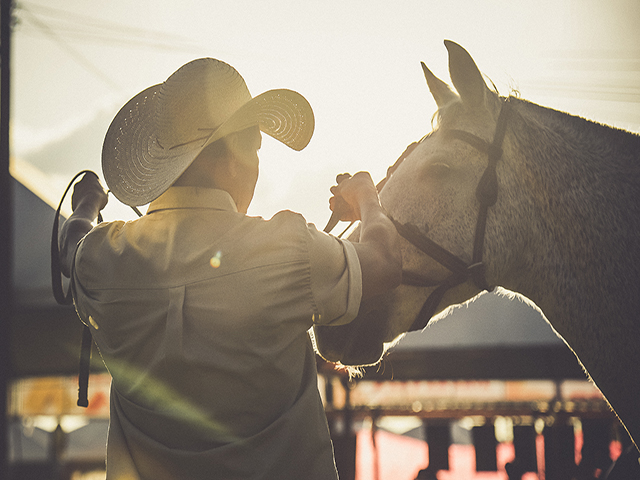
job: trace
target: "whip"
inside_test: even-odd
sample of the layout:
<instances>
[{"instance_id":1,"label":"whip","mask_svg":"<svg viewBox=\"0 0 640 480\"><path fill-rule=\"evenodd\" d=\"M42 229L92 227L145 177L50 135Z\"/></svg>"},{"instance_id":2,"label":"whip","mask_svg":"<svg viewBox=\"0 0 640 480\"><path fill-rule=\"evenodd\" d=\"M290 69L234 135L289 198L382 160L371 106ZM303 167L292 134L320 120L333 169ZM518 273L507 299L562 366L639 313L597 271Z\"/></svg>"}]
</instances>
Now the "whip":
<instances>
[{"instance_id":1,"label":"whip","mask_svg":"<svg viewBox=\"0 0 640 480\"><path fill-rule=\"evenodd\" d=\"M73 296L70 283L66 292L64 291L59 254L59 244L58 240L59 230L59 219L62 206L67 194L80 175L91 174L98 177L93 171L87 170L83 170L74 176L66 188L62 196L54 217L51 240L51 267L52 289L54 297L59 305L69 305L73 304ZM88 407L88 383L91 357L92 339L90 328L86 325L84 325L82 336L81 350L79 364L79 387L77 405L83 407ZM143 215L134 205L132 208L139 217ZM97 219L98 223L104 221L100 212Z\"/></svg>"}]
</instances>

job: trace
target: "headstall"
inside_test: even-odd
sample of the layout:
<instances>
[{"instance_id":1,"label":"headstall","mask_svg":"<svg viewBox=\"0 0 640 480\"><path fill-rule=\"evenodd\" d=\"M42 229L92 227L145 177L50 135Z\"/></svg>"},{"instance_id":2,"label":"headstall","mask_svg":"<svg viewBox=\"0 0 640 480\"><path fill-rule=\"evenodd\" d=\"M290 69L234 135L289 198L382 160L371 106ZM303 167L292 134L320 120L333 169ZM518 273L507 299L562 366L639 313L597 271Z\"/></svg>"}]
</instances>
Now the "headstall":
<instances>
[{"instance_id":1,"label":"headstall","mask_svg":"<svg viewBox=\"0 0 640 480\"><path fill-rule=\"evenodd\" d=\"M480 204L478 216L476 223L472 261L468 263L427 237L417 226L409 223L400 223L388 214L399 234L416 248L452 272L450 276L441 282L434 282L420 274L403 270L402 275L402 284L419 287L436 287L426 300L408 331L421 330L426 327L446 292L470 279L481 290L490 291L494 288L488 285L485 275L485 265L483 261L483 250L488 209L496 203L498 192L496 166L502 155L502 143L504 138L511 105L510 96L504 100L497 122L494 137L491 143L471 133L461 130L447 130L445 134L465 142L488 155L488 164L476 188L476 196ZM388 169L386 177L377 186L379 192L398 167L420 142L415 142L409 146L396 162Z\"/></svg>"}]
</instances>

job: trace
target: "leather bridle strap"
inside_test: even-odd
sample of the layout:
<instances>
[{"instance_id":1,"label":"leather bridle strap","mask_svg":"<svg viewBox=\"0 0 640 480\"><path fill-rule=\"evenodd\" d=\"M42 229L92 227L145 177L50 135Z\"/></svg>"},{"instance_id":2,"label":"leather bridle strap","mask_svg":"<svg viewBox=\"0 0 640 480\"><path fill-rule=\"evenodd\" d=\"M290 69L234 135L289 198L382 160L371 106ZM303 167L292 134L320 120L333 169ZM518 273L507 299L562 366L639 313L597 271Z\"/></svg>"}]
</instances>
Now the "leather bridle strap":
<instances>
[{"instance_id":1,"label":"leather bridle strap","mask_svg":"<svg viewBox=\"0 0 640 480\"><path fill-rule=\"evenodd\" d=\"M461 130L447 130L443 133L463 141L488 155L488 163L476 189L476 196L480 204L474 239L474 243L471 263L469 264L429 238L415 225L396 221L391 215L387 214L401 236L418 249L452 272L442 283L434 281L421 274L405 270L402 271L402 284L419 287L436 287L426 300L414 321L409 331L421 330L426 327L445 294L450 289L471 279L479 289L489 291L493 289L486 281L483 259L483 252L488 209L497 202L498 188L496 166L502 155L502 147L511 105L511 97L507 97L504 102L497 121L493 141L490 143L475 135ZM379 192L394 172L420 142L416 142L411 144L388 170L387 175L377 186ZM324 231L329 233L338 221L338 214L334 211Z\"/></svg>"},{"instance_id":2,"label":"leather bridle strap","mask_svg":"<svg viewBox=\"0 0 640 480\"><path fill-rule=\"evenodd\" d=\"M465 142L477 149L488 154L488 164L476 188L476 196L480 204L475 233L472 261L469 265L464 261L427 237L414 225L401 223L389 216L401 236L417 248L451 271L452 275L440 283L436 283L419 274L403 270L403 284L421 287L437 287L426 300L409 331L421 330L426 327L446 292L450 289L471 279L479 289L489 291L493 289L486 281L483 259L483 251L488 209L497 202L498 188L496 166L502 155L502 144L506 131L507 121L511 103L510 97L505 100L498 118L493 141L489 143L477 136L463 130L450 130L445 133Z\"/></svg>"},{"instance_id":3,"label":"leather bridle strap","mask_svg":"<svg viewBox=\"0 0 640 480\"><path fill-rule=\"evenodd\" d=\"M419 228L412 224L403 224L397 221L392 216L388 215L397 230L399 235L408 241L419 250L426 254L455 274L466 276L468 268L467 263L432 240L422 233ZM404 280L405 271L403 272L403 284ZM424 284L419 286L425 286Z\"/></svg>"},{"instance_id":4,"label":"leather bridle strap","mask_svg":"<svg viewBox=\"0 0 640 480\"><path fill-rule=\"evenodd\" d=\"M497 121L493 142L488 145L484 140L462 131L452 131L453 135L477 148L484 151L485 149L480 147L479 143L486 145L486 151L488 155L488 164L481 178L476 190L476 196L480 203L479 213L474 238L474 248L472 258L472 265L483 265L479 268L470 270L475 283L484 290L489 290L484 275L484 266L482 261L488 209L496 203L498 194L498 187L496 167L503 154L502 145L505 135L508 115L511 104L509 96L504 103ZM475 137L474 141L469 137ZM483 276L479 277L480 271Z\"/></svg>"}]
</instances>

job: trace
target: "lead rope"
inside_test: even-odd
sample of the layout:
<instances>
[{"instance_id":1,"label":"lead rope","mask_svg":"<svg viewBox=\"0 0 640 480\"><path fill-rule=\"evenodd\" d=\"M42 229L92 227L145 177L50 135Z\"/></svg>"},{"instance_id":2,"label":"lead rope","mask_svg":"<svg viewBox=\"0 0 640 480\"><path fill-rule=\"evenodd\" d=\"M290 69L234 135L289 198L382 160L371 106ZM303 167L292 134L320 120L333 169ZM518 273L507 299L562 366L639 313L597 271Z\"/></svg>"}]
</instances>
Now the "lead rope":
<instances>
[{"instance_id":1,"label":"lead rope","mask_svg":"<svg viewBox=\"0 0 640 480\"><path fill-rule=\"evenodd\" d=\"M62 206L65 198L72 185L74 184L77 178L84 174L90 173L95 175L94 171L84 170L74 176L66 188L55 213L52 231L51 242L51 265L52 285L53 295L59 305L71 305L73 302L70 285L66 293L64 292L60 262L58 238L59 232L59 220ZM98 222L102 222L102 217L100 213L98 217Z\"/></svg>"},{"instance_id":2,"label":"lead rope","mask_svg":"<svg viewBox=\"0 0 640 480\"><path fill-rule=\"evenodd\" d=\"M95 175L95 173L88 170L84 170L75 175L66 188L60 201L54 217L51 240L51 263L52 285L53 295L59 305L70 305L74 302L70 283L66 293L64 292L61 269L59 254L59 244L58 240L59 230L59 221L61 209L65 198L71 187L81 175L89 173ZM88 384L92 344L92 339L91 332L88 326L84 325L83 330L79 366L78 389L78 396L77 405L86 408L88 405ZM98 216L98 223L102 222L102 217L100 213Z\"/></svg>"},{"instance_id":3,"label":"lead rope","mask_svg":"<svg viewBox=\"0 0 640 480\"><path fill-rule=\"evenodd\" d=\"M59 221L61 210L65 197L77 178L86 173L98 176L90 170L83 170L74 176L66 188L60 201L54 217L51 240L51 265L52 285L53 295L59 305L69 305L73 304L73 296L70 282L66 293L64 292L61 268L59 254L59 244L58 240L59 230ZM90 372L90 366L92 347L92 337L90 329L88 325L84 324L81 343L81 349L79 363L78 390L78 396L77 405L81 407L88 407L88 384ZM103 221L102 213L98 214L97 222L100 223ZM132 208L140 218L141 212L134 206Z\"/></svg>"}]
</instances>

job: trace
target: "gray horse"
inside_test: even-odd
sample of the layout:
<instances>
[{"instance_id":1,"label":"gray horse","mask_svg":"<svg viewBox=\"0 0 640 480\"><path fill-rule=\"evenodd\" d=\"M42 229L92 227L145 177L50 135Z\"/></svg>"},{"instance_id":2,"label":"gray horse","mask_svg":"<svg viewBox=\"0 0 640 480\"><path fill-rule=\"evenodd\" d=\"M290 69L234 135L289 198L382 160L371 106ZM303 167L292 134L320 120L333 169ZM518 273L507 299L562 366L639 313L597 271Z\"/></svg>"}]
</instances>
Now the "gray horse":
<instances>
[{"instance_id":1,"label":"gray horse","mask_svg":"<svg viewBox=\"0 0 640 480\"><path fill-rule=\"evenodd\" d=\"M315 346L325 359L347 365L370 365L379 362L387 349L413 326L417 315L433 321L444 316L449 307L466 302L497 285L504 294L520 297L540 308L557 334L567 343L635 440L640 443L640 136L511 97L505 99L488 88L471 56L459 45L447 41L450 75L457 94L423 65L427 83L438 106L436 128L415 145L388 177L380 193L383 205L408 241L403 246L404 286L363 306L355 322L343 327L314 327ZM440 253L421 248L424 243L437 243Z\"/></svg>"}]
</instances>

